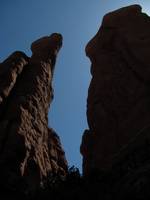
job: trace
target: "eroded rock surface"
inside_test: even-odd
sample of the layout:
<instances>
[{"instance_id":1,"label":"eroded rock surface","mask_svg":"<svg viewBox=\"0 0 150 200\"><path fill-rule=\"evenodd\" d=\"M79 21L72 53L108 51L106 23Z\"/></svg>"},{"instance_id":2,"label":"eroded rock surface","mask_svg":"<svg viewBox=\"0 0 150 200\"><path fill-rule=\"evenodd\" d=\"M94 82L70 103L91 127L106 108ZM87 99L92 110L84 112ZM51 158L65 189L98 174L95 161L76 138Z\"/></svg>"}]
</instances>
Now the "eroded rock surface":
<instances>
[{"instance_id":1,"label":"eroded rock surface","mask_svg":"<svg viewBox=\"0 0 150 200\"><path fill-rule=\"evenodd\" d=\"M45 179L51 173L59 173L63 175L67 172L67 163L64 152L60 143L59 137L57 135L52 129L48 128L48 114L49 106L53 98L52 79L57 54L62 45L62 36L59 34L52 34L51 36L42 38L34 42L31 46L32 54L31 58L27 57L23 52L15 52L6 60L0 64L0 178L5 186L14 190L18 187L25 189L26 192L34 191ZM19 184L24 183L24 188Z\"/></svg>"},{"instance_id":2,"label":"eroded rock surface","mask_svg":"<svg viewBox=\"0 0 150 200\"><path fill-rule=\"evenodd\" d=\"M104 16L102 24L96 36L90 41L86 47L86 54L90 59L92 64L91 69L92 79L89 87L87 103L87 117L89 126L89 130L86 130L83 136L81 148L81 152L83 156L83 168L84 174L88 174L92 169L107 170L113 166L114 159L119 152L127 147L130 142L138 136L144 134L150 123L150 98L149 94L150 88L150 26L150 19L146 14L141 12L141 8L138 4L132 6L126 7L110 13ZM140 143L141 139L137 141Z\"/></svg>"}]
</instances>

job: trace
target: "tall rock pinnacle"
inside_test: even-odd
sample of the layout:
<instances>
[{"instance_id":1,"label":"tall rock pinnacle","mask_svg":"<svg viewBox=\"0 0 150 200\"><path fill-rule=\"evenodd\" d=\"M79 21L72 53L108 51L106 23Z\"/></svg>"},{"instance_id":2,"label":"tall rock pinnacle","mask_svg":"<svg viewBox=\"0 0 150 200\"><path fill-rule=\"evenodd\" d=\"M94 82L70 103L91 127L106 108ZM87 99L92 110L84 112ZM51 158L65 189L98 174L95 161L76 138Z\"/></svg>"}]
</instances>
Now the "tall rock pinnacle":
<instances>
[{"instance_id":1,"label":"tall rock pinnacle","mask_svg":"<svg viewBox=\"0 0 150 200\"><path fill-rule=\"evenodd\" d=\"M141 12L141 7L138 5L131 6L119 9L104 16L101 27L96 35L86 46L86 53L92 63L91 69L92 79L89 87L87 103L87 117L89 126L89 130L86 130L83 136L81 147L81 152L83 156L83 168L84 174L87 174L94 169L107 170L111 168L113 164L114 158L117 154L139 135L144 135L144 131L149 127L150 121L150 98L149 94L150 88L150 26L150 19L146 14Z\"/></svg>"},{"instance_id":2,"label":"tall rock pinnacle","mask_svg":"<svg viewBox=\"0 0 150 200\"><path fill-rule=\"evenodd\" d=\"M18 183L22 180L25 182L27 190L34 191L50 173L56 173L65 174L67 170L67 162L58 136L52 129L48 128L48 112L50 103L53 99L52 78L57 54L62 45L62 36L55 33L48 37L44 37L34 42L31 46L32 54L31 58L27 57L23 52L15 52L2 63L0 65L0 176L1 180L4 180L3 184L11 188L19 185Z\"/></svg>"}]
</instances>

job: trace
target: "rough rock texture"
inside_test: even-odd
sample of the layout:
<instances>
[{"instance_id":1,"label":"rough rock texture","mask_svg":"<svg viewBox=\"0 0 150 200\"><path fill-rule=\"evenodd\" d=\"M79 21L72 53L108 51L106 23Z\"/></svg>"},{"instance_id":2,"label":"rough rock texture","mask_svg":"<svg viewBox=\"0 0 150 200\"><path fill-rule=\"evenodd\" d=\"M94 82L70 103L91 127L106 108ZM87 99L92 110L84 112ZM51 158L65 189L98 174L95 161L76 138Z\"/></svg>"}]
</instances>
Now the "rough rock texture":
<instances>
[{"instance_id":1,"label":"rough rock texture","mask_svg":"<svg viewBox=\"0 0 150 200\"><path fill-rule=\"evenodd\" d=\"M81 152L83 156L83 170L84 174L88 174L92 169L107 170L111 168L116 157L122 149L127 149L130 142L134 140L137 141L135 138L139 135L143 139L146 130L150 123L150 94L149 96L150 86L150 19L146 14L141 12L141 8L138 4L133 6L125 7L104 16L101 27L95 37L90 41L86 47L86 53L92 63L91 69L92 79L89 87L87 103L87 117L89 126L89 130L86 130L83 136L81 147ZM140 145L140 138L137 143ZM145 137L149 138L149 134Z\"/></svg>"},{"instance_id":2,"label":"rough rock texture","mask_svg":"<svg viewBox=\"0 0 150 200\"><path fill-rule=\"evenodd\" d=\"M17 186L29 193L34 191L45 179L51 173L59 173L64 175L67 170L67 162L58 136L52 129L48 128L48 115L49 105L53 99L52 80L54 67L57 54L62 45L62 36L59 34L52 34L51 36L42 38L34 42L31 46L32 54L31 58L27 57L23 52L15 52L6 60L0 64L0 177L2 185L15 190ZM24 189L21 184L24 184Z\"/></svg>"}]
</instances>

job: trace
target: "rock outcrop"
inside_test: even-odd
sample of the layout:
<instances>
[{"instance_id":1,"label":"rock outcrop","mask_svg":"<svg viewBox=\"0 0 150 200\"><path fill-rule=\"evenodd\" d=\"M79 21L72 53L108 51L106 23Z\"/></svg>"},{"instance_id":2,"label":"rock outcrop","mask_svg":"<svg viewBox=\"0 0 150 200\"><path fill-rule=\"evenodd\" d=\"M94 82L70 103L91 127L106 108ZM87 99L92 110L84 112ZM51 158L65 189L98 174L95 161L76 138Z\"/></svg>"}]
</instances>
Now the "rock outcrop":
<instances>
[{"instance_id":1,"label":"rock outcrop","mask_svg":"<svg viewBox=\"0 0 150 200\"><path fill-rule=\"evenodd\" d=\"M92 79L89 87L87 103L87 118L89 126L89 130L86 130L83 136L81 147L81 152L83 156L83 170L84 174L88 174L93 170L110 170L118 157L122 157L122 152L128 152L130 148L129 147L140 146L143 141L149 140L148 130L150 123L150 98L149 94L150 88L150 58L149 54L150 48L150 19L146 14L141 12L141 8L138 4L132 6L126 7L110 13L104 16L101 27L95 37L90 41L86 47L86 53L92 63L91 69Z\"/></svg>"},{"instance_id":2,"label":"rock outcrop","mask_svg":"<svg viewBox=\"0 0 150 200\"><path fill-rule=\"evenodd\" d=\"M57 54L62 45L62 36L55 33L48 37L44 37L34 42L31 46L32 54L31 58L27 57L23 52L15 52L6 60L0 64L0 178L2 186L14 190L19 187L24 190L24 192L29 193L34 191L43 183L50 173L59 173L64 176L67 171L67 163L58 135L50 128L48 128L48 114L49 106L53 98L52 79Z\"/></svg>"}]
</instances>

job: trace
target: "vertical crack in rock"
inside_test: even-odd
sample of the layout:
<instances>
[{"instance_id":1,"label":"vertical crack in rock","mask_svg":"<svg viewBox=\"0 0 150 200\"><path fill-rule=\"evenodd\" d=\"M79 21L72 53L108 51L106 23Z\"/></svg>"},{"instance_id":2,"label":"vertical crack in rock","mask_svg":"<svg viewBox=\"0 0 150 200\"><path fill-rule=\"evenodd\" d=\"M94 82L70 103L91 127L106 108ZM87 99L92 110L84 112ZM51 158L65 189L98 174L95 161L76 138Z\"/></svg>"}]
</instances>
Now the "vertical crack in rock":
<instances>
[{"instance_id":1,"label":"vertical crack in rock","mask_svg":"<svg viewBox=\"0 0 150 200\"><path fill-rule=\"evenodd\" d=\"M93 170L107 170L111 169L115 158L119 153L123 149L128 151L128 147L132 140L136 145L145 139L145 131L149 127L150 121L150 98L149 94L150 86L150 19L146 14L141 12L141 7L138 5L132 5L107 14L104 16L102 24L97 34L86 46L86 54L90 59L92 64L91 69L92 79L88 90L87 109L87 118L89 126L89 130L86 130L83 136L81 147L81 152L83 156L83 173L88 174ZM149 137L148 133L146 137Z\"/></svg>"},{"instance_id":2,"label":"vertical crack in rock","mask_svg":"<svg viewBox=\"0 0 150 200\"><path fill-rule=\"evenodd\" d=\"M3 181L3 184L10 188L15 189L18 187L22 180L26 186L27 190L32 192L36 190L43 181L47 178L50 173L58 173L64 175L67 171L67 162L58 135L50 128L48 128L48 114L49 106L53 98L52 82L53 72L57 54L62 45L62 35L54 33L50 36L44 37L31 44L32 55L30 59L23 52L14 52L7 60L0 64L0 176Z\"/></svg>"}]
</instances>

